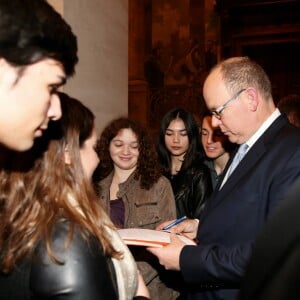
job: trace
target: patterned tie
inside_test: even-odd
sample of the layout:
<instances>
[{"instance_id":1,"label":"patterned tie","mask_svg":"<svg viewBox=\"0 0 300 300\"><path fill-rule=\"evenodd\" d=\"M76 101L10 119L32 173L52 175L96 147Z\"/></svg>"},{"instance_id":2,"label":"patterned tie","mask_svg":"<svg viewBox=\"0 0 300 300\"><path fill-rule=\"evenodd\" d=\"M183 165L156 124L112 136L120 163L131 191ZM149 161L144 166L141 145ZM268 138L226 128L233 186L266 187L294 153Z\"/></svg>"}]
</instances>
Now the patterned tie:
<instances>
[{"instance_id":1,"label":"patterned tie","mask_svg":"<svg viewBox=\"0 0 300 300\"><path fill-rule=\"evenodd\" d=\"M228 172L227 178L229 178L229 177L240 162L243 158L247 151L248 147L248 145L246 144L241 144L229 168L227 174Z\"/></svg>"}]
</instances>

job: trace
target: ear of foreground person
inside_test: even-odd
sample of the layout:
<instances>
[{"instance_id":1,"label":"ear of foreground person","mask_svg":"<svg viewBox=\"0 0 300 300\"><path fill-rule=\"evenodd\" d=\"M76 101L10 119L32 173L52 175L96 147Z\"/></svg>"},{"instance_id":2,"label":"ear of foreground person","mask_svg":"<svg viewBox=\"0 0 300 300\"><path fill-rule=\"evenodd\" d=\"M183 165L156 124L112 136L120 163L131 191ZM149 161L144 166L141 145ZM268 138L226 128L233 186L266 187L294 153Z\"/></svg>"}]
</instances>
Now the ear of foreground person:
<instances>
[{"instance_id":1,"label":"ear of foreground person","mask_svg":"<svg viewBox=\"0 0 300 300\"><path fill-rule=\"evenodd\" d=\"M299 279L300 277L300 217L299 219L300 203L299 199L300 191L300 178L290 191L284 202L266 225L257 240L243 282L238 300L280 300L295 299L299 297L300 291Z\"/></svg>"}]
</instances>

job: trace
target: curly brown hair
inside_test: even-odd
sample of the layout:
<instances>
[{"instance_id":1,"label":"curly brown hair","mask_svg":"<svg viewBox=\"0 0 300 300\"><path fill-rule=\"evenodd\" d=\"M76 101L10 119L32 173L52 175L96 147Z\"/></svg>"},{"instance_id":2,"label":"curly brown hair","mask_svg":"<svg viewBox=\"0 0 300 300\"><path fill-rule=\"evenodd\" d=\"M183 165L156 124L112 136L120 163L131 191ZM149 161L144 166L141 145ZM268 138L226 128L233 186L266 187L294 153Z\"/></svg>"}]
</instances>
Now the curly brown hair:
<instances>
[{"instance_id":1,"label":"curly brown hair","mask_svg":"<svg viewBox=\"0 0 300 300\"><path fill-rule=\"evenodd\" d=\"M158 180L162 175L162 171L158 161L154 143L153 143L151 138L143 127L135 121L125 117L121 117L110 122L103 131L97 145L97 151L100 159L100 163L96 173L95 180L98 181L108 176L113 171L114 167L109 151L110 144L114 137L123 129L131 129L137 137L139 150L139 154L136 171L134 177L136 180L140 179L140 185L142 189L150 189Z\"/></svg>"}]
</instances>

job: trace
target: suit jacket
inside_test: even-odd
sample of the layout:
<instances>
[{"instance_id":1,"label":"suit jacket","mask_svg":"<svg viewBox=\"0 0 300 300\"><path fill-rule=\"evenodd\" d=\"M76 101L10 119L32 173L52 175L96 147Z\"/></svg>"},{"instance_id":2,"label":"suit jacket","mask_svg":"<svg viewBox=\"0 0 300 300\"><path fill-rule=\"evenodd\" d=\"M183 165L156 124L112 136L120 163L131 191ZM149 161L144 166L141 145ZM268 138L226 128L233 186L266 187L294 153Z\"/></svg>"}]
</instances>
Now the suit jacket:
<instances>
[{"instance_id":1,"label":"suit jacket","mask_svg":"<svg viewBox=\"0 0 300 300\"><path fill-rule=\"evenodd\" d=\"M190 299L235 299L249 258L252 251L253 242L273 210L284 197L288 189L300 175L300 130L290 124L284 116L279 116L256 142L251 148L220 190L218 188L223 179L221 178L214 192L208 201L199 224L197 238L199 242L199 247L185 246L180 254L180 265L185 281L190 284Z\"/></svg>"},{"instance_id":2,"label":"suit jacket","mask_svg":"<svg viewBox=\"0 0 300 300\"><path fill-rule=\"evenodd\" d=\"M245 276L243 280L239 300L275 300L298 299L300 292L299 277L300 279L300 221L299 217L300 205L300 180L298 180L286 199L275 214L269 220L256 241L252 256L248 265Z\"/></svg>"}]
</instances>

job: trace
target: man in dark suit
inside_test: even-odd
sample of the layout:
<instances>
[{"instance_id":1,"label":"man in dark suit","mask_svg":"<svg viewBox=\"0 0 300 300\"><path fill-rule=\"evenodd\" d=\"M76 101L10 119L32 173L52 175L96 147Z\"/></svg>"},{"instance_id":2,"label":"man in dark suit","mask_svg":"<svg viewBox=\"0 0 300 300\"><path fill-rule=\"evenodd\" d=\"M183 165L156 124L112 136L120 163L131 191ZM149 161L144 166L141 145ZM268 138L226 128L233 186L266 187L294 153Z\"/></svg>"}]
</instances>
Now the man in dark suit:
<instances>
[{"instance_id":1,"label":"man in dark suit","mask_svg":"<svg viewBox=\"0 0 300 300\"><path fill-rule=\"evenodd\" d=\"M299 217L300 205L300 181L299 179L293 188L292 188L287 197L278 210L270 219L265 226L255 243L254 249L242 283L239 300L279 300L298 299L300 292L299 277L300 279L300 221Z\"/></svg>"},{"instance_id":2,"label":"man in dark suit","mask_svg":"<svg viewBox=\"0 0 300 300\"><path fill-rule=\"evenodd\" d=\"M171 244L163 248L155 249L149 249L167 269L180 270L188 287L188 299L235 299L248 261L251 254L254 240L273 211L284 197L287 191L300 175L300 131L289 123L286 117L282 116L274 104L271 92L271 83L263 69L255 62L246 57L235 57L223 61L213 68L204 83L203 92L205 101L213 116L212 121L213 126L219 127L231 142L239 144L246 152L235 169L231 170L240 152L234 154L216 188L208 202L200 222L196 220L187 220L173 227L173 232L181 232L193 238L197 237L199 246L185 246L174 234Z\"/></svg>"}]
</instances>

